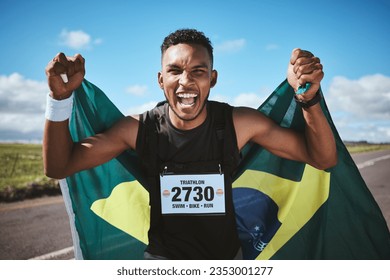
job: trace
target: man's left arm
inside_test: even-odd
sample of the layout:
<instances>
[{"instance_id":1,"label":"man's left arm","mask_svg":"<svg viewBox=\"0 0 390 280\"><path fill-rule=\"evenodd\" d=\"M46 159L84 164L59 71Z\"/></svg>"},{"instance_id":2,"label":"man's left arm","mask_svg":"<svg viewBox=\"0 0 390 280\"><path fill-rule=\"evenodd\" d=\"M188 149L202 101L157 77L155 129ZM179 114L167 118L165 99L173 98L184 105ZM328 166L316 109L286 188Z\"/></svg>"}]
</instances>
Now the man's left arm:
<instances>
[{"instance_id":1,"label":"man's left arm","mask_svg":"<svg viewBox=\"0 0 390 280\"><path fill-rule=\"evenodd\" d=\"M319 102L321 97L319 91L321 81L324 75L322 65L319 59L310 52L298 49L294 49L291 56L287 76L289 84L293 87L296 93L301 88L308 84L311 86L302 93L295 96L297 102L302 108L304 118L306 122L305 135L305 147L310 158L318 166L324 168L336 165L337 161L337 154L334 136L329 124L323 112Z\"/></svg>"}]
</instances>

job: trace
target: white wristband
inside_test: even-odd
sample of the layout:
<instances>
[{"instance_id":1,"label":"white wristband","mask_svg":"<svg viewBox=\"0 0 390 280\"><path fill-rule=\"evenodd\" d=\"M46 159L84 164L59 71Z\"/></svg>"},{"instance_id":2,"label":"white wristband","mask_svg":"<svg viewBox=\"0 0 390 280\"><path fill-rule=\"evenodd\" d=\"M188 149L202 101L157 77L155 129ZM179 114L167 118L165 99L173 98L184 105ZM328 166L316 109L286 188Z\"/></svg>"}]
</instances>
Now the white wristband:
<instances>
[{"instance_id":1,"label":"white wristband","mask_svg":"<svg viewBox=\"0 0 390 280\"><path fill-rule=\"evenodd\" d=\"M69 98L62 100L56 100L52 98L48 93L47 97L46 108L45 116L47 120L55 122L59 122L64 121L70 118L72 112L73 106L73 92L72 94Z\"/></svg>"}]
</instances>

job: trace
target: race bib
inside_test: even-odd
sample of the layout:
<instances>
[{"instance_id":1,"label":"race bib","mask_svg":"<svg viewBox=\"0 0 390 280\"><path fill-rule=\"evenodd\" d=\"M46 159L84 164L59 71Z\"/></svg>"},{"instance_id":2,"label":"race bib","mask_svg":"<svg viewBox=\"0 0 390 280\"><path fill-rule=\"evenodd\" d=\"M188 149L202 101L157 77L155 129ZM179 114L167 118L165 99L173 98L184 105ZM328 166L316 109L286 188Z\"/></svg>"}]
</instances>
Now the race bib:
<instances>
[{"instance_id":1,"label":"race bib","mask_svg":"<svg viewBox=\"0 0 390 280\"><path fill-rule=\"evenodd\" d=\"M162 214L196 214L200 215L217 214L225 214L225 195L224 174L197 174L195 175L164 175L160 177L161 191L161 198Z\"/></svg>"}]
</instances>

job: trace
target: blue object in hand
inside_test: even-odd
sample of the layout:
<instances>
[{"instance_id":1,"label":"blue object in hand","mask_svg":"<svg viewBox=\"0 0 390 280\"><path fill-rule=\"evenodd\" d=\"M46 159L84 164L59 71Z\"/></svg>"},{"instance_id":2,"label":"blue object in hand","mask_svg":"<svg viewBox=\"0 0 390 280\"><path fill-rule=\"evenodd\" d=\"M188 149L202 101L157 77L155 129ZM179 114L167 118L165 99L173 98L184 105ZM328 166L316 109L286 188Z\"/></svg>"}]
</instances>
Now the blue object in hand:
<instances>
[{"instance_id":1,"label":"blue object in hand","mask_svg":"<svg viewBox=\"0 0 390 280\"><path fill-rule=\"evenodd\" d=\"M312 83L307 83L304 85L299 86L298 91L297 89L296 94L303 94L310 88L311 84Z\"/></svg>"}]
</instances>

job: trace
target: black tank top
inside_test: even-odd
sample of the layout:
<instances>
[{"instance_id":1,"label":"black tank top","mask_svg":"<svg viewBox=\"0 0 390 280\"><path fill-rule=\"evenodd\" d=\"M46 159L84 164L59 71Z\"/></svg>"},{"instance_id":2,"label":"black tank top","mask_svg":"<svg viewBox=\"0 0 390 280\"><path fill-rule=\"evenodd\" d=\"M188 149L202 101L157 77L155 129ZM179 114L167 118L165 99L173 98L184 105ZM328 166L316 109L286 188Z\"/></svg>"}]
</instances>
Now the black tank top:
<instances>
[{"instance_id":1,"label":"black tank top","mask_svg":"<svg viewBox=\"0 0 390 280\"><path fill-rule=\"evenodd\" d=\"M150 197L151 211L151 220L149 234L149 244L146 251L152 254L161 256L171 259L233 259L239 248L232 197L232 174L238 163L239 155L232 118L232 107L227 104L209 101L206 107L208 111L207 117L204 123L194 129L185 131L179 130L171 124L168 115L168 104L164 103L140 116L140 123L137 141L137 153L143 162L144 168L148 178L146 182ZM220 165L224 173L225 189L225 214L211 215L161 215L160 184L160 174L166 167L171 172L178 174L216 173L220 171Z\"/></svg>"}]
</instances>

